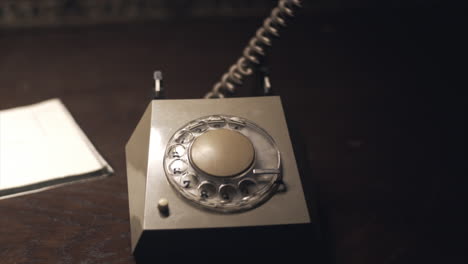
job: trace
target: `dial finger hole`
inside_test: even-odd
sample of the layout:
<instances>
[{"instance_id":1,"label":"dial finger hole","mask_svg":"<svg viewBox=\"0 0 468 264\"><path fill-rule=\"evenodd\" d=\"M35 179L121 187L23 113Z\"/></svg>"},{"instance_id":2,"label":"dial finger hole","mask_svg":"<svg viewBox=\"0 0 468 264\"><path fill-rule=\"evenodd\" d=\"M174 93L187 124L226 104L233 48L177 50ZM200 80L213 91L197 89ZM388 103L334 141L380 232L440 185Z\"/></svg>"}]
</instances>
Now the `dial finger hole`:
<instances>
[{"instance_id":1,"label":"dial finger hole","mask_svg":"<svg viewBox=\"0 0 468 264\"><path fill-rule=\"evenodd\" d=\"M185 155L186 151L185 147L181 145L173 145L169 150L168 155L173 158L179 158Z\"/></svg>"},{"instance_id":2,"label":"dial finger hole","mask_svg":"<svg viewBox=\"0 0 468 264\"><path fill-rule=\"evenodd\" d=\"M199 193L201 198L203 199L207 199L212 198L214 197L216 193L216 189L214 185L212 183L206 182L204 183L202 183L199 187Z\"/></svg>"},{"instance_id":3,"label":"dial finger hole","mask_svg":"<svg viewBox=\"0 0 468 264\"><path fill-rule=\"evenodd\" d=\"M226 202L231 201L234 199L237 194L237 191L235 187L230 185L224 185L220 187L219 193L222 200Z\"/></svg>"},{"instance_id":4,"label":"dial finger hole","mask_svg":"<svg viewBox=\"0 0 468 264\"><path fill-rule=\"evenodd\" d=\"M195 133L200 133L206 131L208 128L208 124L206 122L200 121L202 122L197 122L189 125L188 128L191 131Z\"/></svg>"},{"instance_id":5,"label":"dial finger hole","mask_svg":"<svg viewBox=\"0 0 468 264\"><path fill-rule=\"evenodd\" d=\"M185 144L190 142L194 139L194 135L191 133L187 131L182 131L178 136L177 134L175 141L180 144Z\"/></svg>"},{"instance_id":6,"label":"dial finger hole","mask_svg":"<svg viewBox=\"0 0 468 264\"><path fill-rule=\"evenodd\" d=\"M198 183L198 177L193 174L189 173L185 175L181 178L181 179L180 183L182 187L187 188L191 188L195 187Z\"/></svg>"},{"instance_id":7,"label":"dial finger hole","mask_svg":"<svg viewBox=\"0 0 468 264\"><path fill-rule=\"evenodd\" d=\"M236 117L231 117L233 118L230 118L228 122L229 122L229 127L236 130L239 130L245 127L246 125L245 121L240 118Z\"/></svg>"},{"instance_id":8,"label":"dial finger hole","mask_svg":"<svg viewBox=\"0 0 468 264\"><path fill-rule=\"evenodd\" d=\"M188 166L187 165L183 160L177 159L178 160L174 160L171 164L170 162L169 168L170 172L175 175L179 175L183 173L187 170Z\"/></svg>"},{"instance_id":9,"label":"dial finger hole","mask_svg":"<svg viewBox=\"0 0 468 264\"><path fill-rule=\"evenodd\" d=\"M209 116L207 123L208 121L209 126L215 128L220 128L226 125L226 121L223 117L219 116L211 116L210 118Z\"/></svg>"},{"instance_id":10,"label":"dial finger hole","mask_svg":"<svg viewBox=\"0 0 468 264\"><path fill-rule=\"evenodd\" d=\"M254 194L257 190L257 184L251 180L246 179L246 180L241 181L239 184L239 189L241 193L244 197L247 196Z\"/></svg>"}]
</instances>

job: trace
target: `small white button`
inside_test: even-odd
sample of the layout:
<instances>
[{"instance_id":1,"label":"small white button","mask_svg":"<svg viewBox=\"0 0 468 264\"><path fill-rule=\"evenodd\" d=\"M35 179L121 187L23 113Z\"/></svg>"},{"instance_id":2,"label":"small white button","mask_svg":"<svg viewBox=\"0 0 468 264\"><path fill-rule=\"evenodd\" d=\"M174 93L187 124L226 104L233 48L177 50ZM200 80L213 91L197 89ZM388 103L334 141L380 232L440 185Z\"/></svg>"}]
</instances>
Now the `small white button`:
<instances>
[{"instance_id":1,"label":"small white button","mask_svg":"<svg viewBox=\"0 0 468 264\"><path fill-rule=\"evenodd\" d=\"M163 198L161 198L158 202L158 208L161 213L166 214L168 213L169 203L167 199Z\"/></svg>"}]
</instances>

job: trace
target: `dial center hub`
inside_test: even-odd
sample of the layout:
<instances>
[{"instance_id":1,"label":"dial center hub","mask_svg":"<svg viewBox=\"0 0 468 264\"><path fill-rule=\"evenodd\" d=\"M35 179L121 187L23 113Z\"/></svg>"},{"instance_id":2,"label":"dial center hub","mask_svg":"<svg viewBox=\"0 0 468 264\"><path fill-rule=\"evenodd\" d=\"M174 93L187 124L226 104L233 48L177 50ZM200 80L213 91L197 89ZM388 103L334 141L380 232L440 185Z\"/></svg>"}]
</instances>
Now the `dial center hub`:
<instances>
[{"instance_id":1,"label":"dial center hub","mask_svg":"<svg viewBox=\"0 0 468 264\"><path fill-rule=\"evenodd\" d=\"M222 177L228 177L238 175L248 169L254 161L255 155L253 144L247 137L240 133L232 130L224 129L218 129L209 131L196 138L190 149L190 157L193 165L205 173L213 176Z\"/></svg>"}]
</instances>

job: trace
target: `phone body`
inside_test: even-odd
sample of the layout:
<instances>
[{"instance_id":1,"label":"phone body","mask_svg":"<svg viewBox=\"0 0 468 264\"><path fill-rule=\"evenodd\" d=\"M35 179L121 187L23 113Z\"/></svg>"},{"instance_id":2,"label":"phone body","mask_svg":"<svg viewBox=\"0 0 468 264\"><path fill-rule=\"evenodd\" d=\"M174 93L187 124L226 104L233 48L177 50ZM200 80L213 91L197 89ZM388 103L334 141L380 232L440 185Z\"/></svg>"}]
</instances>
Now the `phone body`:
<instances>
[{"instance_id":1,"label":"phone body","mask_svg":"<svg viewBox=\"0 0 468 264\"><path fill-rule=\"evenodd\" d=\"M209 256L225 256L233 248L237 257L259 254L265 258L265 252L281 251L293 255L307 252L310 245L317 243L317 220L314 213L311 214L305 196L280 97L276 96L215 99L153 100L149 105L126 146L127 170L131 229L132 251L137 258L150 259L157 257L172 258L183 248L184 256L190 256L209 251ZM171 149L169 145L181 129L201 118L209 118L213 116L225 118L238 117L255 124L270 136L281 155L280 160L281 187L272 189L272 194L244 210L225 211L213 210L189 199L172 182L170 166L166 161ZM255 159L261 159L261 154L269 152L265 148L255 149ZM162 198L168 201L168 207L162 211L158 203ZM222 126L215 129L227 129L231 121L227 120ZM271 253L268 257L279 258ZM188 145L187 153L192 145ZM259 148L254 142L255 148Z\"/></svg>"}]
</instances>

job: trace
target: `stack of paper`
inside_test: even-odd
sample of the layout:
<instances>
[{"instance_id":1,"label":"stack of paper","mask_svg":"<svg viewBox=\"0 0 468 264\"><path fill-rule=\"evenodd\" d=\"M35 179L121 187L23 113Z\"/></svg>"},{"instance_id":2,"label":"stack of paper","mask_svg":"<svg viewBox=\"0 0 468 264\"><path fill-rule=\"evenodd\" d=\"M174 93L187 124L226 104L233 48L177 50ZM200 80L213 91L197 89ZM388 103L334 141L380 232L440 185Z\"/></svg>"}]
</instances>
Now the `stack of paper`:
<instances>
[{"instance_id":1,"label":"stack of paper","mask_svg":"<svg viewBox=\"0 0 468 264\"><path fill-rule=\"evenodd\" d=\"M113 170L97 151L59 99L52 99L37 104L0 111L0 199L31 192L36 192L76 181L111 175Z\"/></svg>"}]
</instances>

